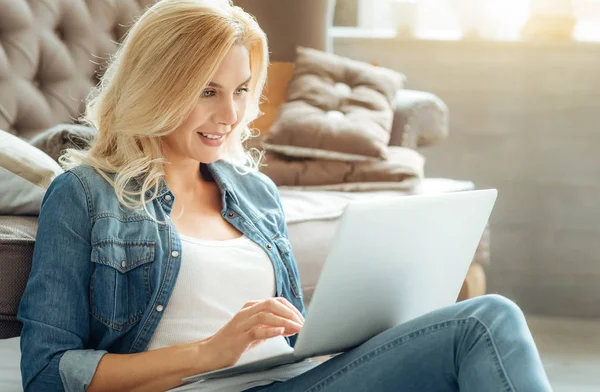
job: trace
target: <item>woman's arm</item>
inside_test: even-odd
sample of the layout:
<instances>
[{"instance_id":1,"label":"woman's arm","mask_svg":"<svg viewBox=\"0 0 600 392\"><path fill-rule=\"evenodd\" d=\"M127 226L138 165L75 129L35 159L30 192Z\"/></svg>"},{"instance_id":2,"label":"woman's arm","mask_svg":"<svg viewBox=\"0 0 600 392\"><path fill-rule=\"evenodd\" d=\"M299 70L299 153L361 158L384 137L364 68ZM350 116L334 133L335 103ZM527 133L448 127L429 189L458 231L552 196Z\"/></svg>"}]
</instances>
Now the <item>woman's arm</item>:
<instances>
[{"instance_id":1,"label":"woman's arm","mask_svg":"<svg viewBox=\"0 0 600 392\"><path fill-rule=\"evenodd\" d=\"M225 325L215 334L204 340L136 354L106 354L102 359L87 391L98 392L142 391L146 392L163 391L181 385L181 379L188 376L234 365L245 351L275 336L294 336L301 330L304 319L296 308L283 298L270 298L262 301L250 301Z\"/></svg>"},{"instance_id":2,"label":"woman's arm","mask_svg":"<svg viewBox=\"0 0 600 392\"><path fill-rule=\"evenodd\" d=\"M90 330L89 285L92 270L90 258L90 247L92 204L83 182L74 173L68 172L56 178L47 191L41 209L31 272L19 309L19 319L23 324L21 339L21 371L25 391L43 392L76 391L162 391L181 385L181 378L209 370L210 354L202 349L203 343L189 344L136 354L109 354L105 351L89 349Z\"/></svg>"},{"instance_id":3,"label":"woman's arm","mask_svg":"<svg viewBox=\"0 0 600 392\"><path fill-rule=\"evenodd\" d=\"M202 349L203 343L196 343L136 354L109 354L105 351L90 349L90 329L89 286L92 270L90 258L91 250L90 238L91 230L92 203L83 182L73 172L67 172L55 179L46 192L41 209L31 272L19 309L19 319L23 324L21 339L22 358L21 363L22 380L25 391L61 392L66 391L129 391L133 390L162 391L181 385L181 378L213 369L207 366L212 362L210 353Z\"/></svg>"},{"instance_id":4,"label":"woman's arm","mask_svg":"<svg viewBox=\"0 0 600 392\"><path fill-rule=\"evenodd\" d=\"M135 354L107 354L102 357L90 386L86 390L87 392L154 391L163 391L174 388L182 384L181 379L190 376L212 370L210 355L203 342L193 343L173 346Z\"/></svg>"},{"instance_id":5,"label":"woman's arm","mask_svg":"<svg viewBox=\"0 0 600 392\"><path fill-rule=\"evenodd\" d=\"M83 391L92 378L97 364L106 351L87 350L90 331L89 316L89 282L92 270L90 259L91 251L90 239L91 233L91 205L84 185L74 173L66 172L57 177L52 183L45 194L40 213L31 271L19 308L18 317L23 324L21 336L21 373L25 391Z\"/></svg>"}]
</instances>

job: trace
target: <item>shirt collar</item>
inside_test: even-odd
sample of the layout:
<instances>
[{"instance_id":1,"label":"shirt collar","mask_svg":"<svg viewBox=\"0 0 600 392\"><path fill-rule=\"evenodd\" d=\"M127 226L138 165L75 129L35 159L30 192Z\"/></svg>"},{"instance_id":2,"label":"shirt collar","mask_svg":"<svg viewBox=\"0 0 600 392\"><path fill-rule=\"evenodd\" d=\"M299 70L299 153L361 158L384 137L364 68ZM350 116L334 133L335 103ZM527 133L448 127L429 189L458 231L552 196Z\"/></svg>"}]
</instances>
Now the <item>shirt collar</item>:
<instances>
[{"instance_id":1,"label":"shirt collar","mask_svg":"<svg viewBox=\"0 0 600 392\"><path fill-rule=\"evenodd\" d=\"M236 204L240 204L239 203L227 174L222 166L228 164L225 162L220 160L206 165L219 188L223 197L223 206L226 207L226 197L229 196Z\"/></svg>"},{"instance_id":2,"label":"shirt collar","mask_svg":"<svg viewBox=\"0 0 600 392\"><path fill-rule=\"evenodd\" d=\"M161 197L168 193L172 195L172 193L166 184L165 180L161 177L159 181L158 188L156 195L157 198ZM148 199L154 195L154 189L150 189L146 191L145 195ZM141 187L141 184L138 180L138 183Z\"/></svg>"},{"instance_id":3,"label":"shirt collar","mask_svg":"<svg viewBox=\"0 0 600 392\"><path fill-rule=\"evenodd\" d=\"M227 195L237 204L239 203L225 172L222 167L225 163L222 161L218 161L210 164L205 164L220 190L222 196L223 206L225 209L227 205ZM174 197L174 195L168 187L164 178L160 178L156 198L161 198L165 195L168 194ZM146 197L149 198L153 196L153 190L151 189L146 192Z\"/></svg>"}]
</instances>

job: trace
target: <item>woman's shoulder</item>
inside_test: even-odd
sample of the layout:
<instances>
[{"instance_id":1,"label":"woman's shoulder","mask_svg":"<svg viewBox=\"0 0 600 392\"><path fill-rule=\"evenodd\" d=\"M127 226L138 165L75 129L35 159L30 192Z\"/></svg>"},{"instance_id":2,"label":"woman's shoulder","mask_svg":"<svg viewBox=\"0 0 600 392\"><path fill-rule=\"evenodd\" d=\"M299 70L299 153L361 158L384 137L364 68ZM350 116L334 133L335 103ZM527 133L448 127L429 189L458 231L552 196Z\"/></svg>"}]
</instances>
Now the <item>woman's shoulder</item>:
<instances>
[{"instance_id":1,"label":"woman's shoulder","mask_svg":"<svg viewBox=\"0 0 600 392\"><path fill-rule=\"evenodd\" d=\"M46 191L41 205L40 216L45 215L49 213L53 216L75 216L83 218L82 214L88 214L91 210L91 200L89 188L89 182L80 168L76 168L65 171L53 179Z\"/></svg>"},{"instance_id":2,"label":"woman's shoulder","mask_svg":"<svg viewBox=\"0 0 600 392\"><path fill-rule=\"evenodd\" d=\"M87 181L92 182L103 180L105 182L107 182L97 169L90 165L82 164L66 171L72 173L83 180ZM113 175L107 174L111 177Z\"/></svg>"},{"instance_id":3,"label":"woman's shoulder","mask_svg":"<svg viewBox=\"0 0 600 392\"><path fill-rule=\"evenodd\" d=\"M89 165L79 165L64 172L58 176L53 180L51 185L55 187L66 188L64 187L70 188L74 191L80 190L89 193L94 189L106 187L111 187L110 183L93 167Z\"/></svg>"},{"instance_id":4,"label":"woman's shoulder","mask_svg":"<svg viewBox=\"0 0 600 392\"><path fill-rule=\"evenodd\" d=\"M86 175L89 169L78 166L77 167L67 170L62 173L54 178L50 185L48 189L49 191L58 190L76 192L85 190L85 184L90 175Z\"/></svg>"},{"instance_id":5,"label":"woman's shoulder","mask_svg":"<svg viewBox=\"0 0 600 392\"><path fill-rule=\"evenodd\" d=\"M46 192L47 196L53 195L67 197L71 199L82 199L93 205L100 199L105 199L114 195L114 191L112 185L93 167L89 165L80 165L65 171L54 179ZM109 178L112 175L108 174Z\"/></svg>"}]
</instances>

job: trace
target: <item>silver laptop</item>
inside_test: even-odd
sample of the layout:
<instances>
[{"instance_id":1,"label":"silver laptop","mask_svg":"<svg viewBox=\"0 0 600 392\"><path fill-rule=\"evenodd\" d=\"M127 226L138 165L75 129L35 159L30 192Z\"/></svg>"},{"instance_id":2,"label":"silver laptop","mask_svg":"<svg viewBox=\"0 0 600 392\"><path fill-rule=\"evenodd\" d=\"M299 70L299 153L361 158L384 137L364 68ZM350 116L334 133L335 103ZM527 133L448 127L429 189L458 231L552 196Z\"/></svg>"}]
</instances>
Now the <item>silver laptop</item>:
<instances>
[{"instance_id":1,"label":"silver laptop","mask_svg":"<svg viewBox=\"0 0 600 392\"><path fill-rule=\"evenodd\" d=\"M243 373L260 371L286 364L298 362L317 356L341 353L358 345L390 328L432 311L455 303L471 262L496 200L497 190L484 190L350 202L343 214L328 256L307 311L305 322L292 352L260 360L196 375L181 380L187 383L205 379L227 377Z\"/></svg>"}]
</instances>

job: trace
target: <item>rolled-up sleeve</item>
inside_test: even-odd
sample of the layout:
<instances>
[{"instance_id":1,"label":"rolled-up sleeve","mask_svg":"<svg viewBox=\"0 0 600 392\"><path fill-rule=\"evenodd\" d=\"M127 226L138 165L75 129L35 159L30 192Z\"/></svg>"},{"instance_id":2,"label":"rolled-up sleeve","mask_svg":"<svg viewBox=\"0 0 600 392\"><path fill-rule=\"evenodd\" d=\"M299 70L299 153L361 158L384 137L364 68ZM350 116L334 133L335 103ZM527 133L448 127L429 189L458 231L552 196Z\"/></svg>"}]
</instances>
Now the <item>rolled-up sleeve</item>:
<instances>
[{"instance_id":1,"label":"rolled-up sleeve","mask_svg":"<svg viewBox=\"0 0 600 392\"><path fill-rule=\"evenodd\" d=\"M27 285L19 307L18 318L23 324L21 336L21 370L24 391L84 391L91 382L99 362L106 351L87 350L90 334L89 284L92 268L90 260L91 248L91 228L92 204L83 182L73 172L65 172L56 178L49 187L42 203L31 271Z\"/></svg>"},{"instance_id":2,"label":"rolled-up sleeve","mask_svg":"<svg viewBox=\"0 0 600 392\"><path fill-rule=\"evenodd\" d=\"M96 369L100 360L107 351L93 350L71 350L64 353L60 361L59 368L60 375L65 391L69 392L74 391L83 391L90 384Z\"/></svg>"}]
</instances>

